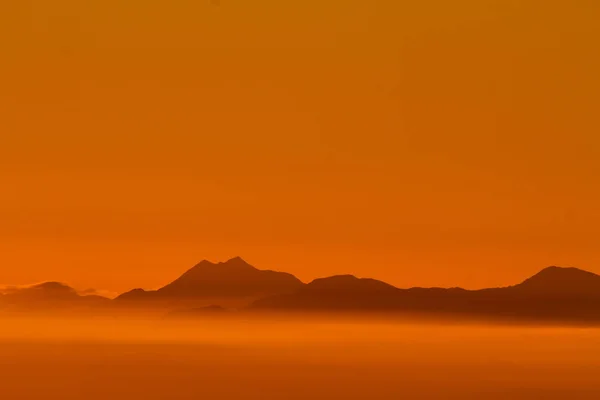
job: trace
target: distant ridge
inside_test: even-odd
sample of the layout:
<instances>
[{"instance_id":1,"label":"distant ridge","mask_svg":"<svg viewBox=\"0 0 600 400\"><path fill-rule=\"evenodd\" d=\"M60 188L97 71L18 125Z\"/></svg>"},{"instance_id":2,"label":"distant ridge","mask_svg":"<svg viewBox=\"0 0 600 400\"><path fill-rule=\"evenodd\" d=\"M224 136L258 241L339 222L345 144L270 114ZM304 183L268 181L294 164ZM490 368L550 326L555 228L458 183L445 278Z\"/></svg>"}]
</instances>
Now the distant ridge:
<instances>
[{"instance_id":1,"label":"distant ridge","mask_svg":"<svg viewBox=\"0 0 600 400\"><path fill-rule=\"evenodd\" d=\"M257 309L287 309L324 310L355 309L385 309L394 304L395 298L399 291L396 287L381 281L365 278L358 278L352 275L339 275L330 277L316 279L293 293L273 296L260 299L253 303L252 308Z\"/></svg>"},{"instance_id":2,"label":"distant ridge","mask_svg":"<svg viewBox=\"0 0 600 400\"><path fill-rule=\"evenodd\" d=\"M4 288L3 292L0 296L0 305L5 309L44 309L94 307L108 304L111 299L96 295L81 295L73 288L61 282L46 282L29 286L13 287Z\"/></svg>"},{"instance_id":3,"label":"distant ridge","mask_svg":"<svg viewBox=\"0 0 600 400\"><path fill-rule=\"evenodd\" d=\"M292 294L271 296L256 300L250 308L254 310L336 312L334 311L381 312L390 312L425 315L442 315L458 317L494 318L513 319L536 319L586 322L600 321L600 275L574 268L549 267L518 284L510 287L475 290L467 290L459 288L420 288L400 289L380 281L358 278L349 276L318 279L301 288Z\"/></svg>"},{"instance_id":4,"label":"distant ridge","mask_svg":"<svg viewBox=\"0 0 600 400\"><path fill-rule=\"evenodd\" d=\"M157 290L135 289L122 294L113 300L97 295L81 295L96 292L91 290L80 293L61 282L50 282L24 287L10 287L0 290L0 309L60 309L72 307L89 309L102 305L112 305L104 309L129 312L130 306L166 312L171 316L234 315L234 311L270 312L275 311L281 313L304 312L333 313L339 312L384 313L455 318L474 318L534 321L548 320L566 322L600 324L600 276L577 268L547 267L532 276L513 286L475 290L467 290L460 288L417 288L401 289L379 280L346 275L338 275L316 279L306 285L290 273L257 269L239 257L224 262L213 263L204 259L172 282Z\"/></svg>"}]
</instances>

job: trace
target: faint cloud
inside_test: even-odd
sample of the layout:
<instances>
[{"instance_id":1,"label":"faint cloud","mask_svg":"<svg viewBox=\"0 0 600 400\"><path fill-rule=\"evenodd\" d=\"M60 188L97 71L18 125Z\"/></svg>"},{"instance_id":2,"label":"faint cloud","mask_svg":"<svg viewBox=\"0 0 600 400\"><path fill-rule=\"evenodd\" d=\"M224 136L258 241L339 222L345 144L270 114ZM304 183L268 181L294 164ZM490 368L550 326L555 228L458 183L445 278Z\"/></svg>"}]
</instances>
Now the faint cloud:
<instances>
[{"instance_id":1,"label":"faint cloud","mask_svg":"<svg viewBox=\"0 0 600 400\"><path fill-rule=\"evenodd\" d=\"M24 288L24 286L6 285L0 285L0 294L8 294L13 293L23 288Z\"/></svg>"}]
</instances>

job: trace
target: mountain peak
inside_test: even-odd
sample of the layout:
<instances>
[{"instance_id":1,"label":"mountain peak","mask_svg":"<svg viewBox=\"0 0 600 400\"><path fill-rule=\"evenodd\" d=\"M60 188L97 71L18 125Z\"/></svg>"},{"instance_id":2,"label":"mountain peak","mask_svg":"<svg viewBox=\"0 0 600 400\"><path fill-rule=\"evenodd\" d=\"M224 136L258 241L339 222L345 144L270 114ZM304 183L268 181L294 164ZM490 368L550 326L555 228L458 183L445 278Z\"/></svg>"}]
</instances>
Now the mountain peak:
<instances>
[{"instance_id":1,"label":"mountain peak","mask_svg":"<svg viewBox=\"0 0 600 400\"><path fill-rule=\"evenodd\" d=\"M14 287L4 294L3 298L10 304L14 306L22 306L30 308L41 307L46 307L50 304L60 304L65 307L89 304L87 305L100 304L104 301L108 301L108 299L98 295L90 296L82 296L73 288L61 282L45 282L28 286L18 287Z\"/></svg>"},{"instance_id":2,"label":"mountain peak","mask_svg":"<svg viewBox=\"0 0 600 400\"><path fill-rule=\"evenodd\" d=\"M221 262L217 265L224 266L234 268L243 268L247 269L258 270L257 269L238 256L230 259L224 262Z\"/></svg>"},{"instance_id":3,"label":"mountain peak","mask_svg":"<svg viewBox=\"0 0 600 400\"><path fill-rule=\"evenodd\" d=\"M543 269L525 281L525 282L533 280L556 278L560 277L561 278L573 279L582 278L580 279L599 277L599 276L591 272L583 270L573 267L568 267L550 266Z\"/></svg>"},{"instance_id":4,"label":"mountain peak","mask_svg":"<svg viewBox=\"0 0 600 400\"><path fill-rule=\"evenodd\" d=\"M223 263L226 263L224 264L231 263L242 263L246 264L248 263L239 256L237 256L230 259Z\"/></svg>"},{"instance_id":5,"label":"mountain peak","mask_svg":"<svg viewBox=\"0 0 600 400\"><path fill-rule=\"evenodd\" d=\"M202 296L229 297L233 296L244 297L258 296L291 291L304 284L291 274L266 270L260 270L249 264L240 257L235 257L224 262L214 263L206 260L202 261L175 280L157 291L160 295L192 297Z\"/></svg>"},{"instance_id":6,"label":"mountain peak","mask_svg":"<svg viewBox=\"0 0 600 400\"><path fill-rule=\"evenodd\" d=\"M287 309L335 310L350 309L362 310L373 309L388 309L396 303L395 296L399 293L399 289L384 282L368 278L359 278L353 275L336 275L333 276L315 279L307 285L288 295L278 295L264 298L254 302L252 307L267 309Z\"/></svg>"},{"instance_id":7,"label":"mountain peak","mask_svg":"<svg viewBox=\"0 0 600 400\"><path fill-rule=\"evenodd\" d=\"M395 287L384 282L378 280L367 278L359 278L353 275L345 274L347 275L337 275L329 277L316 279L307 285L307 290L316 291L351 292L376 292L397 290Z\"/></svg>"},{"instance_id":8,"label":"mountain peak","mask_svg":"<svg viewBox=\"0 0 600 400\"><path fill-rule=\"evenodd\" d=\"M565 267L551 266L544 269L514 287L538 293L544 293L561 295L568 294L580 295L587 294L596 294L600 297L600 276L591 272L572 267Z\"/></svg>"},{"instance_id":9,"label":"mountain peak","mask_svg":"<svg viewBox=\"0 0 600 400\"><path fill-rule=\"evenodd\" d=\"M256 268L252 266L240 257L239 256L230 259L224 262L213 263L213 262L206 260L201 261L189 270L184 274L193 273L201 271L204 272L207 270L220 269L218 270L229 269L247 269L256 270Z\"/></svg>"},{"instance_id":10,"label":"mountain peak","mask_svg":"<svg viewBox=\"0 0 600 400\"><path fill-rule=\"evenodd\" d=\"M63 283L59 282L49 281L51 282L46 282L35 285L30 287L32 289L52 291L59 292L75 292L75 290L69 286Z\"/></svg>"}]
</instances>

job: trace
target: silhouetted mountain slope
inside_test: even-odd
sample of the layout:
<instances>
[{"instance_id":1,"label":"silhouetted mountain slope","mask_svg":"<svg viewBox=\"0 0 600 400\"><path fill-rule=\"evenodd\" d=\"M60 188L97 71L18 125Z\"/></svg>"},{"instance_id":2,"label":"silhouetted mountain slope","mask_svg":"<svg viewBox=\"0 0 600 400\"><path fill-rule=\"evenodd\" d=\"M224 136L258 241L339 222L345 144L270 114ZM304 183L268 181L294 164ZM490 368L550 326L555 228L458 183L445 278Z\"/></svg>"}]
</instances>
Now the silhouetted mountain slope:
<instances>
[{"instance_id":1,"label":"silhouetted mountain slope","mask_svg":"<svg viewBox=\"0 0 600 400\"><path fill-rule=\"evenodd\" d=\"M302 289L306 292L317 294L335 293L339 295L355 295L359 294L366 295L376 295L382 293L394 293L398 290L393 286L384 282L373 279L365 278L358 278L352 275L338 275L329 277L316 279Z\"/></svg>"},{"instance_id":2,"label":"silhouetted mountain slope","mask_svg":"<svg viewBox=\"0 0 600 400\"><path fill-rule=\"evenodd\" d=\"M372 279L361 279L351 275L341 275L317 279L302 287L294 293L277 295L260 299L253 303L253 308L294 309L361 309L388 308L394 305L399 289L384 282Z\"/></svg>"},{"instance_id":3,"label":"silhouetted mountain slope","mask_svg":"<svg viewBox=\"0 0 600 400\"><path fill-rule=\"evenodd\" d=\"M549 296L573 296L577 297L584 296L588 297L600 296L600 276L593 273L575 268L564 268L553 266L544 269L538 273L519 284L514 286L513 288L532 295Z\"/></svg>"},{"instance_id":4,"label":"silhouetted mountain slope","mask_svg":"<svg viewBox=\"0 0 600 400\"><path fill-rule=\"evenodd\" d=\"M260 270L250 265L238 257L224 262L215 264L208 261L202 261L171 283L155 291L147 291L140 289L136 289L118 296L116 300L120 302L142 302L150 300L175 300L180 299L185 300L207 298L245 298L254 299L264 296L292 292L305 285L294 276L288 273L265 270Z\"/></svg>"},{"instance_id":5,"label":"silhouetted mountain slope","mask_svg":"<svg viewBox=\"0 0 600 400\"><path fill-rule=\"evenodd\" d=\"M41 301L68 300L79 298L79 296L76 290L62 283L56 282L47 282L26 287L17 287L6 289L5 296L10 299L37 300Z\"/></svg>"},{"instance_id":6,"label":"silhouetted mountain slope","mask_svg":"<svg viewBox=\"0 0 600 400\"><path fill-rule=\"evenodd\" d=\"M59 282L46 282L40 284L22 287L11 287L3 289L4 293L1 298L1 302L4 307L13 308L41 309L54 308L63 308L105 305L109 303L109 299L96 295L84 296L80 295L77 291L69 286Z\"/></svg>"},{"instance_id":7,"label":"silhouetted mountain slope","mask_svg":"<svg viewBox=\"0 0 600 400\"><path fill-rule=\"evenodd\" d=\"M255 301L250 308L255 310L302 311L333 311L337 310L358 311L391 311L412 314L441 314L468 315L481 317L534 318L572 320L600 320L600 276L592 273L572 268L549 267L534 276L515 286L478 290L466 290L459 288L421 288L399 289L380 281L349 276L318 279L290 294L271 296Z\"/></svg>"},{"instance_id":8,"label":"silhouetted mountain slope","mask_svg":"<svg viewBox=\"0 0 600 400\"><path fill-rule=\"evenodd\" d=\"M256 309L303 310L355 310L359 311L378 310L421 310L426 309L439 310L448 307L448 300L456 301L465 298L468 291L461 289L422 288L400 289L381 281L346 275L317 279L292 294L266 297L253 303L252 308Z\"/></svg>"}]
</instances>

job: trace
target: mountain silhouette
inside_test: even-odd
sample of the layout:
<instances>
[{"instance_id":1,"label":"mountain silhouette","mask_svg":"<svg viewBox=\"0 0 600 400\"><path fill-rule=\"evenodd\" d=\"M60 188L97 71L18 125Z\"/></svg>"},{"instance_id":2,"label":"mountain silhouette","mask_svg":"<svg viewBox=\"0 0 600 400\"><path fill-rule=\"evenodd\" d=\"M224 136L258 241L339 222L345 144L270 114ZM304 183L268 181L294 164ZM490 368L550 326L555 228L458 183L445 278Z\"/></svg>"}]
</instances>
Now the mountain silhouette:
<instances>
[{"instance_id":1,"label":"mountain silhouette","mask_svg":"<svg viewBox=\"0 0 600 400\"><path fill-rule=\"evenodd\" d=\"M58 282L46 282L34 285L17 287L8 287L3 289L3 293L0 299L0 304L6 309L37 309L60 308L87 307L105 305L109 303L110 299L96 295L81 295L73 288L65 284Z\"/></svg>"},{"instance_id":2,"label":"mountain silhouette","mask_svg":"<svg viewBox=\"0 0 600 400\"><path fill-rule=\"evenodd\" d=\"M340 275L317 279L302 287L293 293L276 295L257 300L252 304L251 308L258 309L304 309L308 310L335 309L373 309L388 308L394 305L399 289L384 282L372 279L358 278L352 275Z\"/></svg>"},{"instance_id":3,"label":"mountain silhouette","mask_svg":"<svg viewBox=\"0 0 600 400\"><path fill-rule=\"evenodd\" d=\"M544 269L538 273L515 286L514 288L529 294L557 296L587 296L600 296L600 276L590 272L575 268L564 268L553 266Z\"/></svg>"},{"instance_id":4,"label":"mountain silhouette","mask_svg":"<svg viewBox=\"0 0 600 400\"><path fill-rule=\"evenodd\" d=\"M277 294L290 293L305 285L292 274L267 270L260 270L252 266L238 256L225 262L215 263L204 260L199 263L172 282L157 290L148 291L141 289L135 289L117 297L116 301L122 303L152 304L150 302L206 301L210 299L246 299L250 301L262 297Z\"/></svg>"},{"instance_id":5,"label":"mountain silhouette","mask_svg":"<svg viewBox=\"0 0 600 400\"><path fill-rule=\"evenodd\" d=\"M294 311L315 311L319 312L344 311L370 312L375 311L390 311L407 314L456 316L490 318L529 319L547 319L589 321L600 321L600 276L589 272L574 268L548 267L519 284L507 287L476 290L467 290L459 288L420 288L400 289L380 281L369 279L361 279L351 276L339 276L317 279L291 294L269 296L256 301L249 307L253 310Z\"/></svg>"},{"instance_id":6,"label":"mountain silhouette","mask_svg":"<svg viewBox=\"0 0 600 400\"><path fill-rule=\"evenodd\" d=\"M0 288L0 306L3 310L85 308L107 305L103 310L129 312L128 306L146 307L153 312L168 309L170 316L233 315L232 310L292 312L326 312L394 313L410 316L495 319L535 321L544 320L600 324L600 276L577 268L549 267L513 286L475 290L456 288L415 288L401 289L379 280L358 277L351 275L339 275L316 279L306 285L290 273L258 269L237 257L224 262L216 263L202 261L170 283L157 290L134 289L119 296L113 300L97 295L85 295L96 291L79 292L67 285L57 282L48 282L31 286Z\"/></svg>"}]
</instances>

